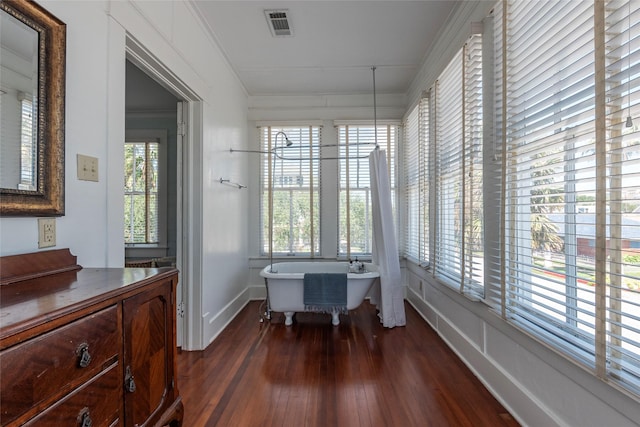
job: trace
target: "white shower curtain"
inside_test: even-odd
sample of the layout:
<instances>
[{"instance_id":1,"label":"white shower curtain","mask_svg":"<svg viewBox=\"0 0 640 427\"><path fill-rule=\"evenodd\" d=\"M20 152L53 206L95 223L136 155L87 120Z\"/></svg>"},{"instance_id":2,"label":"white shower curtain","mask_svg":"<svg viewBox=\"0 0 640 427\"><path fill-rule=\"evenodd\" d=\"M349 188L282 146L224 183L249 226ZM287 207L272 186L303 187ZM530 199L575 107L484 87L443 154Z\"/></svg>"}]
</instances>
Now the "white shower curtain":
<instances>
[{"instance_id":1,"label":"white shower curtain","mask_svg":"<svg viewBox=\"0 0 640 427\"><path fill-rule=\"evenodd\" d=\"M384 327L404 326L406 322L404 306L404 299L397 244L394 227L389 176L387 166L385 151L376 147L369 156L373 226L372 262L380 267L380 282L372 288L371 302L376 305L379 311L379 316Z\"/></svg>"}]
</instances>

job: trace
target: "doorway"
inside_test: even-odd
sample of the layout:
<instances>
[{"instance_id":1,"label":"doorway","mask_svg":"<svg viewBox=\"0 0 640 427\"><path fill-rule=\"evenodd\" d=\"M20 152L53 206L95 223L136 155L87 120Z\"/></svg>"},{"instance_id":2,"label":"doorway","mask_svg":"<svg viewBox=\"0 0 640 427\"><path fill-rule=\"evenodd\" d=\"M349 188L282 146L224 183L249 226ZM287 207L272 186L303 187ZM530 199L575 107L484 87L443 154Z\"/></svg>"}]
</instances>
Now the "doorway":
<instances>
[{"instance_id":1,"label":"doorway","mask_svg":"<svg viewBox=\"0 0 640 427\"><path fill-rule=\"evenodd\" d=\"M125 120L124 208L125 225L125 266L150 267L178 266L178 252L182 252L178 238L178 218L181 214L179 187L181 187L178 160L178 104L181 100L152 79L128 59L126 65ZM182 316L182 276L176 298L177 311L177 345L182 346L183 331Z\"/></svg>"},{"instance_id":2,"label":"doorway","mask_svg":"<svg viewBox=\"0 0 640 427\"><path fill-rule=\"evenodd\" d=\"M167 176L166 210L162 210L166 223L165 248L156 248L160 251L165 251L164 261L173 262L180 272L176 298L177 312L177 345L186 350L201 349L202 333L200 299L201 287L197 284L201 283L201 248L200 235L202 214L198 206L198 195L201 191L201 170L193 159L198 159L201 148L201 100L196 94L134 39L127 36L126 45L127 72L126 77L126 107L127 117L125 121L126 132L134 139L139 139L147 132L152 140L161 140L164 134L167 140L167 151L165 155Z\"/></svg>"},{"instance_id":3,"label":"doorway","mask_svg":"<svg viewBox=\"0 0 640 427\"><path fill-rule=\"evenodd\" d=\"M177 98L150 78L140 69L130 62L126 60L125 132L125 265L157 267L175 264L177 251L177 185L180 178L177 173Z\"/></svg>"}]
</instances>

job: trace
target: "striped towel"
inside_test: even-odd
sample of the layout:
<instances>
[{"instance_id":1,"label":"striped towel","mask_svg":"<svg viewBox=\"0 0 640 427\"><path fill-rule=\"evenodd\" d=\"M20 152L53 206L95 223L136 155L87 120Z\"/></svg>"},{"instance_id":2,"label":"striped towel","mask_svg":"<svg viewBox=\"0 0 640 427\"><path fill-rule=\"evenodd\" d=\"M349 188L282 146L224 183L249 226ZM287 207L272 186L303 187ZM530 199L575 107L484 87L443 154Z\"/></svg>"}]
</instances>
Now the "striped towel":
<instances>
[{"instance_id":1,"label":"striped towel","mask_svg":"<svg viewBox=\"0 0 640 427\"><path fill-rule=\"evenodd\" d=\"M330 312L347 313L347 273L305 273L303 281L304 283L304 299L305 310L310 311L332 313Z\"/></svg>"}]
</instances>

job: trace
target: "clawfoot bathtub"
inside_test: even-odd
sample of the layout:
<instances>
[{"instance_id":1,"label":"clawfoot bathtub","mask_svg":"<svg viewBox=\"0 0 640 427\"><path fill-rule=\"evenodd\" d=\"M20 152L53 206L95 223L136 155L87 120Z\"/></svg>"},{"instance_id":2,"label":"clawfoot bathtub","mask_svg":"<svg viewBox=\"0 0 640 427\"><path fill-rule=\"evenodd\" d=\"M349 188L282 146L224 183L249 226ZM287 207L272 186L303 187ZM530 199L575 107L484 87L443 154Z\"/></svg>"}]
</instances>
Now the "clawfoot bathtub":
<instances>
[{"instance_id":1,"label":"clawfoot bathtub","mask_svg":"<svg viewBox=\"0 0 640 427\"><path fill-rule=\"evenodd\" d=\"M364 271L356 273L349 273L349 262L282 262L267 266L260 272L260 276L264 277L267 290L269 311L283 312L285 316L285 325L290 326L293 322L292 318L295 312L305 312L303 279L305 273L347 273L347 310L355 309L363 302L369 290L379 275L378 266L368 263L364 263ZM332 311L332 325L339 325L339 312Z\"/></svg>"}]
</instances>

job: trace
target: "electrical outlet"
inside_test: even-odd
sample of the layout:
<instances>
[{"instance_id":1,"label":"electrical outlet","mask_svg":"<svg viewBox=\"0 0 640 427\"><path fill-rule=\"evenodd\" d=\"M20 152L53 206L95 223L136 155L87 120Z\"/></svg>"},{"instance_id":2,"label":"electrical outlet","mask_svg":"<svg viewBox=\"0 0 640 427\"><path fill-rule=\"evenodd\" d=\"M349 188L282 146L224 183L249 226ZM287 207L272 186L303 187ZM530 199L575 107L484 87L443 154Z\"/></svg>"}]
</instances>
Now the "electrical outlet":
<instances>
[{"instance_id":1,"label":"electrical outlet","mask_svg":"<svg viewBox=\"0 0 640 427\"><path fill-rule=\"evenodd\" d=\"M56 245L56 225L55 218L38 218L38 247L43 248L52 247Z\"/></svg>"},{"instance_id":2,"label":"electrical outlet","mask_svg":"<svg viewBox=\"0 0 640 427\"><path fill-rule=\"evenodd\" d=\"M78 179L82 180L98 182L98 159L94 157L78 154L77 155L77 169Z\"/></svg>"}]
</instances>

